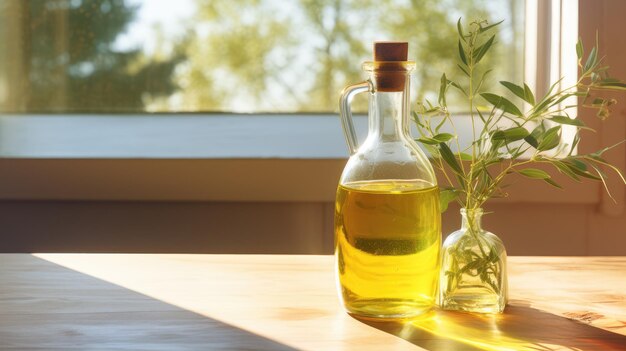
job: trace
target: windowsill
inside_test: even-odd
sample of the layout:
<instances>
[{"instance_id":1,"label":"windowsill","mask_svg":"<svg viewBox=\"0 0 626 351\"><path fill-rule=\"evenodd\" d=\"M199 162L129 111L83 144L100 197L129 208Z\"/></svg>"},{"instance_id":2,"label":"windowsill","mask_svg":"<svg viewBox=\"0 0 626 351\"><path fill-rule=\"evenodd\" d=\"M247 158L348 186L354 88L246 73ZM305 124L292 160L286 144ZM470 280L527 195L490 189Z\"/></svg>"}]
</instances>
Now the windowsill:
<instances>
[{"instance_id":1,"label":"windowsill","mask_svg":"<svg viewBox=\"0 0 626 351\"><path fill-rule=\"evenodd\" d=\"M0 199L18 200L211 201L332 201L339 175L348 155L338 118L334 115L230 115L222 114L200 115L179 114L163 115L8 115L0 116L0 190ZM355 121L362 136L366 131L366 117L358 116Z\"/></svg>"},{"instance_id":2,"label":"windowsill","mask_svg":"<svg viewBox=\"0 0 626 351\"><path fill-rule=\"evenodd\" d=\"M0 120L0 200L85 200L108 201L251 201L330 202L334 200L336 185L348 156L339 119L334 115L74 115L4 115ZM548 189L537 181L520 180L509 189L515 202L596 203L599 199L597 186L569 184L566 192ZM367 123L365 116L357 116L355 122L360 141L366 133Z\"/></svg>"},{"instance_id":3,"label":"windowsill","mask_svg":"<svg viewBox=\"0 0 626 351\"><path fill-rule=\"evenodd\" d=\"M104 158L125 159L288 159L347 159L348 153L339 119L336 114L130 114L51 114L47 115L0 115L0 158L33 158L72 159L77 158L100 159ZM469 119L461 115L454 118L461 140L471 140L471 123ZM354 115L354 122L359 140L363 141L367 133L367 117L363 115ZM413 135L418 135L411 121Z\"/></svg>"},{"instance_id":4,"label":"windowsill","mask_svg":"<svg viewBox=\"0 0 626 351\"><path fill-rule=\"evenodd\" d=\"M126 115L0 115L0 158L79 158L98 159L102 158L141 159L246 159L266 158L287 159L346 159L347 151L337 115L230 115L226 114L194 115L190 114ZM364 116L355 117L358 130L364 135L367 121Z\"/></svg>"}]
</instances>

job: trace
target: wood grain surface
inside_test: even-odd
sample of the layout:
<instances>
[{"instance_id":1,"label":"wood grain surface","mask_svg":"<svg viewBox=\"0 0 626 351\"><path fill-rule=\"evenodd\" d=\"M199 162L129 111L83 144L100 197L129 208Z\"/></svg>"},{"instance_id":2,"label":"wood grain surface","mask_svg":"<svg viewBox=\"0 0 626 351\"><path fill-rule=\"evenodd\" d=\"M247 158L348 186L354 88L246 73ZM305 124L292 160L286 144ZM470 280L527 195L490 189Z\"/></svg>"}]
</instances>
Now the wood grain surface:
<instances>
[{"instance_id":1,"label":"wood grain surface","mask_svg":"<svg viewBox=\"0 0 626 351\"><path fill-rule=\"evenodd\" d=\"M336 298L332 256L248 255L16 254L0 255L0 349L5 350L438 350L626 350L626 257L606 257L512 257L509 261L511 302L503 315L480 315L435 311L421 319L399 322L383 322L356 319L343 312Z\"/></svg>"}]
</instances>

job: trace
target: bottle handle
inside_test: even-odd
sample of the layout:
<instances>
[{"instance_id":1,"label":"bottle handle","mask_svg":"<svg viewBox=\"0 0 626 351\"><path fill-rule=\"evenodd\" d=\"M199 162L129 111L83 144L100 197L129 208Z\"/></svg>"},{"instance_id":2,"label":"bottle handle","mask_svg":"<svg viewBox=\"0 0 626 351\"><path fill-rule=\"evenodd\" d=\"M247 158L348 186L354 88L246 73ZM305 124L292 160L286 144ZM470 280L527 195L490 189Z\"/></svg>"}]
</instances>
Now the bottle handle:
<instances>
[{"instance_id":1,"label":"bottle handle","mask_svg":"<svg viewBox=\"0 0 626 351\"><path fill-rule=\"evenodd\" d=\"M355 95L365 92L372 91L373 87L372 83L368 80L360 83L348 86L342 91L340 99L340 116L344 134L350 154L351 155L356 154L358 147L358 140L356 134L352 117L351 107L351 103Z\"/></svg>"}]
</instances>

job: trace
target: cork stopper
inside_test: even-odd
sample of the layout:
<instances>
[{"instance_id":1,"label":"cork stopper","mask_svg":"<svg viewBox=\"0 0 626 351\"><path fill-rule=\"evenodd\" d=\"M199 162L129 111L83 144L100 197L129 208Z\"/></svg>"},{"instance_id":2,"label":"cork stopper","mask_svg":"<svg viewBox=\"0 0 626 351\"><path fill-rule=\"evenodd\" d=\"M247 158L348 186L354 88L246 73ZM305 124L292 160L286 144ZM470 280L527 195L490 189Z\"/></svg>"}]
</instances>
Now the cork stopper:
<instances>
[{"instance_id":1,"label":"cork stopper","mask_svg":"<svg viewBox=\"0 0 626 351\"><path fill-rule=\"evenodd\" d=\"M374 61L407 61L408 53L408 42L375 42L373 52L374 50Z\"/></svg>"},{"instance_id":2,"label":"cork stopper","mask_svg":"<svg viewBox=\"0 0 626 351\"><path fill-rule=\"evenodd\" d=\"M374 73L378 90L385 92L395 92L404 90L407 75L404 67L401 63L407 61L408 53L408 42L375 42L373 48L374 58L374 62L385 62L376 69ZM393 62L399 62L396 64Z\"/></svg>"}]
</instances>

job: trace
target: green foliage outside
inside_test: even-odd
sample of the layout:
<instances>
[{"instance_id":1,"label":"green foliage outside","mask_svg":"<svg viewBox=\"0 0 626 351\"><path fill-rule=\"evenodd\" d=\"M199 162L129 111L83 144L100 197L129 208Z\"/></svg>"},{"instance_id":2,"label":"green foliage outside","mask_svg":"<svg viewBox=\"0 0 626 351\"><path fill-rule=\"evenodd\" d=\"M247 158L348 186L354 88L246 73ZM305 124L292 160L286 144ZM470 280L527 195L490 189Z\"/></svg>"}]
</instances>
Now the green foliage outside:
<instances>
[{"instance_id":1,"label":"green foliage outside","mask_svg":"<svg viewBox=\"0 0 626 351\"><path fill-rule=\"evenodd\" d=\"M166 96L174 92L175 84L170 78L175 67L182 57L171 57L166 60L143 60L141 50L117 51L112 47L116 39L134 19L137 8L126 4L123 0L92 0L86 1L31 0L25 1L6 2L2 5L3 17L20 16L20 28L2 28L7 32L3 38L21 38L21 43L4 43L5 48L2 55L4 70L22 70L21 90L17 96L20 102L10 101L13 106L3 109L9 112L95 112L140 111L144 109L144 100L147 95ZM19 50L19 56L7 50ZM12 89L19 85L12 83ZM10 44L19 45L6 48Z\"/></svg>"},{"instance_id":2,"label":"green foliage outside","mask_svg":"<svg viewBox=\"0 0 626 351\"><path fill-rule=\"evenodd\" d=\"M178 111L295 112L305 111L320 112L336 111L339 91L345 86L365 79L360 64L371 57L371 40L408 40L411 48L410 58L418 63L414 86L419 98L435 98L439 79L437 72L450 71L455 67L454 52L447 44L454 39L456 15L489 18L488 7L494 0L434 0L412 1L386 0L298 0L286 2L273 0L218 1L195 0L195 16L182 24L188 33L182 38L168 37L168 33L154 32L174 48L166 53L146 53L138 49L116 49L115 42L136 18L140 6L124 0L30 0L0 5L0 16L19 18L20 28L3 28L3 38L16 38L15 42L2 44L5 49L0 57L0 71L20 71L23 78L20 89L9 102L0 100L0 110L7 112L174 112ZM505 68L500 74L513 81L521 80L521 60L519 56L504 66L504 52L519 52L521 35L517 34L496 45L489 65ZM511 28L518 28L520 0L508 0L505 5L512 18ZM12 48L24 54L16 55ZM357 106L366 107L363 100Z\"/></svg>"},{"instance_id":3,"label":"green foliage outside","mask_svg":"<svg viewBox=\"0 0 626 351\"><path fill-rule=\"evenodd\" d=\"M455 64L454 58L455 52L446 44L456 37L455 20L448 9L454 8L464 15L488 18L487 1L479 0L372 1L368 0L300 0L292 2L300 16L283 18L272 15L280 12L280 2L268 0L247 0L236 4L202 0L197 0L199 12L196 21L210 23L213 29L207 36L197 36L187 52L188 62L187 71L177 79L185 84L181 92L184 102L178 108L204 110L238 110L236 96L244 94L257 102L260 110L297 111L310 111L319 112L336 110L339 91L346 85L364 80L365 76L360 67L363 61L371 59L371 40L391 40L408 41L411 47L410 58L418 63L415 75L417 98L434 96L439 80L438 72L444 70L451 71ZM521 79L521 57L509 61L509 65L502 65L505 52L521 52L521 36L517 24L513 23L515 41L500 44L496 49L499 53L489 58L491 64L509 71L500 73L513 81ZM298 58L298 52L309 41L316 42L307 62ZM511 15L517 22L521 4L520 0L509 0L506 4ZM216 86L214 82L225 75L231 79L228 86ZM357 110L366 108L364 99L355 105ZM245 16L245 12L254 12L257 16ZM279 91L274 97L267 91ZM205 83L213 89L204 89ZM305 77L304 81L292 78ZM263 104L264 99L272 102Z\"/></svg>"}]
</instances>

